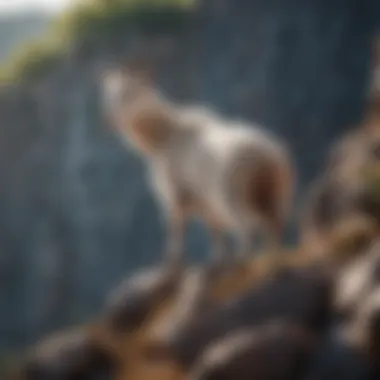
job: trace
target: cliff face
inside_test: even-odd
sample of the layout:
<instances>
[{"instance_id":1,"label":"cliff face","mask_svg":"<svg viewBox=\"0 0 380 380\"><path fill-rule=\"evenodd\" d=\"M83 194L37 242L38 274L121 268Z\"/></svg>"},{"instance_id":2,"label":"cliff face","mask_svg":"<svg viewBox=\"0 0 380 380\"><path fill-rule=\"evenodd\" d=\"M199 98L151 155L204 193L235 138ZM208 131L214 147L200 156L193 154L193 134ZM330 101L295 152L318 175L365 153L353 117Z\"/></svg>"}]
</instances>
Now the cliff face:
<instances>
[{"instance_id":1,"label":"cliff face","mask_svg":"<svg viewBox=\"0 0 380 380\"><path fill-rule=\"evenodd\" d=\"M82 320L100 309L105 294L127 274L145 264L159 261L164 231L156 206L145 183L143 163L133 153L125 149L108 128L100 109L97 82L99 71L106 62L146 53L158 68L158 82L167 94L178 101L202 101L224 114L256 120L284 136L292 147L301 176L302 189L321 167L326 149L333 139L361 119L370 70L371 38L375 26L374 7L370 1L350 1L344 5L337 1L283 2L279 0L267 1L205 0L192 23L178 33L144 34L138 30L127 28L111 39L104 38L77 44L57 68L39 84L1 89L0 100L1 145L0 154L1 197L0 232L0 303L2 311L0 318L0 345L22 345L57 327ZM207 240L203 231L196 225L189 234L189 251L194 259L202 259L207 249Z\"/></svg>"}]
</instances>

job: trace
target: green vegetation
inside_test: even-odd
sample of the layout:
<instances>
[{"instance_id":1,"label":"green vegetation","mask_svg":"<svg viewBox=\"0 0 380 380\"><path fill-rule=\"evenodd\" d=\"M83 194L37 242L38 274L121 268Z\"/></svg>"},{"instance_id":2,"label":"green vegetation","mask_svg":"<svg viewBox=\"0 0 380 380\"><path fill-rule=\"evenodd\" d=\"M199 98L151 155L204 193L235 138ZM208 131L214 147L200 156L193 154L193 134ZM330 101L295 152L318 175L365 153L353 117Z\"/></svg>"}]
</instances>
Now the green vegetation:
<instances>
[{"instance_id":1,"label":"green vegetation","mask_svg":"<svg viewBox=\"0 0 380 380\"><path fill-rule=\"evenodd\" d=\"M24 13L11 15L5 15L0 13L0 64L7 60L14 49L15 46L19 46L27 41L38 38L44 35L53 18L53 15L33 12L28 13Z\"/></svg>"},{"instance_id":2,"label":"green vegetation","mask_svg":"<svg viewBox=\"0 0 380 380\"><path fill-rule=\"evenodd\" d=\"M83 44L96 40L111 41L113 37L121 35L131 30L137 30L144 34L179 33L186 28L190 19L191 11L194 7L195 0L89 0L79 2L76 7L70 9L51 25L48 35L40 40L27 44L17 51L13 56L0 70L0 82L25 82L34 81L54 69L65 55L69 47L74 43L79 42Z\"/></svg>"},{"instance_id":3,"label":"green vegetation","mask_svg":"<svg viewBox=\"0 0 380 380\"><path fill-rule=\"evenodd\" d=\"M45 41L38 41L34 42L31 42L15 52L11 60L4 65L0 70L0 83L25 82L39 78L40 75L48 73L60 60L64 53L64 50L58 45Z\"/></svg>"}]
</instances>

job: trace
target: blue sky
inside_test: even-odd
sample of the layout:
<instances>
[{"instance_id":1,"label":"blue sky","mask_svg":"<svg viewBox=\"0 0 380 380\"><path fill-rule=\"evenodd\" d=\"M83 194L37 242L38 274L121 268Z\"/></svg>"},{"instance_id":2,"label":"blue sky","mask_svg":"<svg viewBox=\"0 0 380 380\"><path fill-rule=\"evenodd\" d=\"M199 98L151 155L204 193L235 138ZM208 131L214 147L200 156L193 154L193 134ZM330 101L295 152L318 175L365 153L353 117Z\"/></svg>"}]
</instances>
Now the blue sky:
<instances>
[{"instance_id":1,"label":"blue sky","mask_svg":"<svg viewBox=\"0 0 380 380\"><path fill-rule=\"evenodd\" d=\"M0 13L5 14L3 13L8 13L21 12L32 9L40 9L53 12L58 12L71 3L78 1L79 0L0 0Z\"/></svg>"}]
</instances>

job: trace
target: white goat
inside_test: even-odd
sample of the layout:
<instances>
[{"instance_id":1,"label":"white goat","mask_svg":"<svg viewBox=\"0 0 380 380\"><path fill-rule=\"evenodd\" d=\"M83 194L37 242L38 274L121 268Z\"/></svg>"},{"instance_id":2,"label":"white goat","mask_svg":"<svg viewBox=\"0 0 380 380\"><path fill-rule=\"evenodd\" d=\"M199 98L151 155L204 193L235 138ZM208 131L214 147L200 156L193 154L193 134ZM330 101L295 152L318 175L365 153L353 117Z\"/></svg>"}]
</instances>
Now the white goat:
<instances>
[{"instance_id":1,"label":"white goat","mask_svg":"<svg viewBox=\"0 0 380 380\"><path fill-rule=\"evenodd\" d=\"M217 259L226 258L225 252L227 232L234 232L239 244L238 252L243 258L250 251L253 235L258 227L263 227L269 232L276 249L279 248L288 211L292 201L295 177L291 158L287 149L278 139L263 131L260 127L226 119L203 107L185 107L176 105L170 102L140 77L131 75L123 69L115 69L107 72L103 79L103 92L106 110L119 134L148 159L152 184L168 218L169 230L167 253L168 259L177 262L183 258L186 223L190 217L195 215L202 218L210 228L213 241L213 257Z\"/></svg>"}]
</instances>

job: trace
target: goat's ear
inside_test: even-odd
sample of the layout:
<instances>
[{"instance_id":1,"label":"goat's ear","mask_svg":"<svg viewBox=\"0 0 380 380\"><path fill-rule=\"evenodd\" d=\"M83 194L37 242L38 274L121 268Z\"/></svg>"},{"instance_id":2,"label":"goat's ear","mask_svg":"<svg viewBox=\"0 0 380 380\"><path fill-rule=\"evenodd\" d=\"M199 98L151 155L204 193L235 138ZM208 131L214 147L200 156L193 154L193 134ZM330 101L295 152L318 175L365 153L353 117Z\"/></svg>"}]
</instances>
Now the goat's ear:
<instances>
[{"instance_id":1,"label":"goat's ear","mask_svg":"<svg viewBox=\"0 0 380 380\"><path fill-rule=\"evenodd\" d=\"M175 121L163 112L155 110L145 112L136 119L134 123L131 123L130 129L135 137L136 136L138 143L147 151L151 151L163 146L169 140L175 126Z\"/></svg>"}]
</instances>

